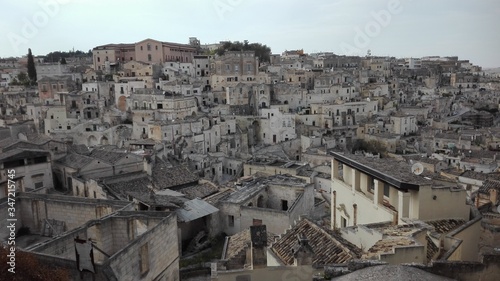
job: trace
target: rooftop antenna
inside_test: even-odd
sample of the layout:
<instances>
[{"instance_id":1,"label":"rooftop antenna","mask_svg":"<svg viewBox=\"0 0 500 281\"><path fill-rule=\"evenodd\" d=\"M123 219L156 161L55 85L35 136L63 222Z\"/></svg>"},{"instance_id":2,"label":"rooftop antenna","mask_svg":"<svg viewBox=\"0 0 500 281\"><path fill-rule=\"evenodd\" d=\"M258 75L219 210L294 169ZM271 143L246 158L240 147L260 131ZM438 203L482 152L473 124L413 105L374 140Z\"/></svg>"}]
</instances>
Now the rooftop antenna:
<instances>
[{"instance_id":1,"label":"rooftop antenna","mask_svg":"<svg viewBox=\"0 0 500 281\"><path fill-rule=\"evenodd\" d=\"M422 164L418 162L415 163L411 166L411 170L413 174L418 175L422 174L422 173L424 170L424 168Z\"/></svg>"}]
</instances>

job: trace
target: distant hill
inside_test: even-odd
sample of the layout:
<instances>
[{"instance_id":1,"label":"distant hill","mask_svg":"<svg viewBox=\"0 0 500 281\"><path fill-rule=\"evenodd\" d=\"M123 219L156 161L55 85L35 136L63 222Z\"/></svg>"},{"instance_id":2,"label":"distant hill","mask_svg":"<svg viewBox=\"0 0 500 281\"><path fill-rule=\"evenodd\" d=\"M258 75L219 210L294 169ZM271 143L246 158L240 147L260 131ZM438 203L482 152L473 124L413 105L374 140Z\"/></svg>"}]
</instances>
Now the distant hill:
<instances>
[{"instance_id":1,"label":"distant hill","mask_svg":"<svg viewBox=\"0 0 500 281\"><path fill-rule=\"evenodd\" d=\"M498 68L484 68L483 71L487 73L500 73L500 67L496 67Z\"/></svg>"}]
</instances>

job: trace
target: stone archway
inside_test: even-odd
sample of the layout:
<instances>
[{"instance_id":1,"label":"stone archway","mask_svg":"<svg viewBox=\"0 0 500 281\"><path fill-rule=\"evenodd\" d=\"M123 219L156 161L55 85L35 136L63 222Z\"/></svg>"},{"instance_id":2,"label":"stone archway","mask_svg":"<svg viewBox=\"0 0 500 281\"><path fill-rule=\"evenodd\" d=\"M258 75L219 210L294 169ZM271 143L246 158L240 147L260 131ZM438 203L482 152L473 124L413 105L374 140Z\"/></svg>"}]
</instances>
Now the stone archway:
<instances>
[{"instance_id":1,"label":"stone archway","mask_svg":"<svg viewBox=\"0 0 500 281\"><path fill-rule=\"evenodd\" d=\"M109 141L107 137L105 136L103 136L100 141L100 144L103 145L108 145L109 143Z\"/></svg>"},{"instance_id":2,"label":"stone archway","mask_svg":"<svg viewBox=\"0 0 500 281\"><path fill-rule=\"evenodd\" d=\"M27 141L27 137L24 133L20 132L19 134L18 132L18 136L17 134L19 140Z\"/></svg>"},{"instance_id":3,"label":"stone archway","mask_svg":"<svg viewBox=\"0 0 500 281\"><path fill-rule=\"evenodd\" d=\"M98 141L96 137L94 135L90 135L88 138L88 146L94 146L98 145Z\"/></svg>"}]
</instances>

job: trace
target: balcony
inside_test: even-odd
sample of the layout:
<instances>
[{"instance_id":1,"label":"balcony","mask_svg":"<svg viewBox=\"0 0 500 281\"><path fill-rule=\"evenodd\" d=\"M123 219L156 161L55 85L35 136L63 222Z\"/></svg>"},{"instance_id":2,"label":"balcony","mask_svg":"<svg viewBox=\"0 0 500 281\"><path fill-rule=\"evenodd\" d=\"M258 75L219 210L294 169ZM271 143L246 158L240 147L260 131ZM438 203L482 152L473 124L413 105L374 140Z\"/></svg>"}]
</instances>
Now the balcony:
<instances>
[{"instance_id":1,"label":"balcony","mask_svg":"<svg viewBox=\"0 0 500 281\"><path fill-rule=\"evenodd\" d=\"M350 185L339 179L333 179L333 189L336 195L336 208L347 215L354 216L352 213L352 205L356 205L358 209L358 214L365 214L362 216L358 215L357 220L357 224L367 224L387 221L391 221L397 224L398 222L398 213L395 207L389 204L388 200L383 200L379 203L374 203L375 194L361 190L353 190Z\"/></svg>"}]
</instances>

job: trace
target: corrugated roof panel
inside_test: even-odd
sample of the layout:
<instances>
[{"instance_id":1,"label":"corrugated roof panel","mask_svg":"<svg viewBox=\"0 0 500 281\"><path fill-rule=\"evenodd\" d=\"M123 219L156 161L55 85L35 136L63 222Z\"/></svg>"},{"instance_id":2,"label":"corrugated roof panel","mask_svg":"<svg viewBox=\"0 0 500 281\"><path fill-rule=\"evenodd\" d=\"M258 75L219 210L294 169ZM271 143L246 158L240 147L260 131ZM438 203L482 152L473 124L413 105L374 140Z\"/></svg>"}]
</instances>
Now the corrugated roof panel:
<instances>
[{"instance_id":1,"label":"corrugated roof panel","mask_svg":"<svg viewBox=\"0 0 500 281\"><path fill-rule=\"evenodd\" d=\"M178 221L187 222L192 221L219 211L217 208L202 200L198 199L194 199L189 201L185 202L183 208L176 209L176 212L178 217Z\"/></svg>"}]
</instances>

